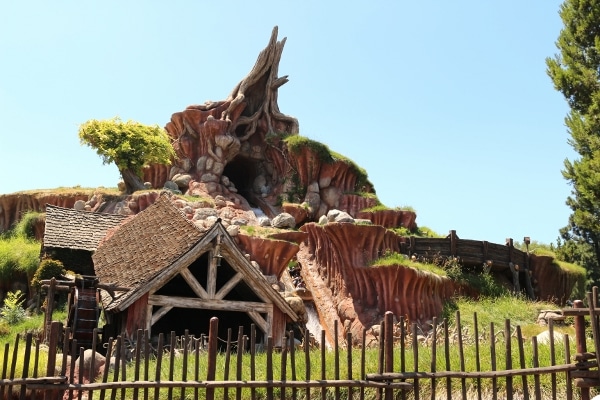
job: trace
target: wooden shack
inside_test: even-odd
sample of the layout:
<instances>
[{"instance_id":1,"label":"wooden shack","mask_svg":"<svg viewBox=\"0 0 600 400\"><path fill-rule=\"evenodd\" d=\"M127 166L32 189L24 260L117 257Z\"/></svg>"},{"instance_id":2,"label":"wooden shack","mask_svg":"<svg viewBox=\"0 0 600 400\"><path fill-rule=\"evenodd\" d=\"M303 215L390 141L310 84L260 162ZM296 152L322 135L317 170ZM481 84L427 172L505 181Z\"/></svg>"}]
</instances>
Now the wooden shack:
<instances>
[{"instance_id":1,"label":"wooden shack","mask_svg":"<svg viewBox=\"0 0 600 400\"><path fill-rule=\"evenodd\" d=\"M51 258L62 262L66 269L82 275L94 275L92 256L99 243L106 235L108 231L115 228L123 222L128 216L121 215L93 212L60 207L46 204L45 224L41 252L42 258Z\"/></svg>"},{"instance_id":2,"label":"wooden shack","mask_svg":"<svg viewBox=\"0 0 600 400\"><path fill-rule=\"evenodd\" d=\"M256 325L259 342L271 335L275 346L282 345L286 330L286 324L298 320L297 316L279 292L270 285L260 269L254 266L241 252L219 220L206 233L200 230L163 194L155 203L123 224L103 241L93 256L95 273L101 283L114 285L128 290L116 292L113 298L103 293L104 312L114 333L133 337L138 329L147 329L151 335L174 332L180 336L186 332L198 336L208 332L211 317L219 317L219 337L225 339L230 328L236 336L239 326L244 326L245 335L249 333L251 324Z\"/></svg>"}]
</instances>

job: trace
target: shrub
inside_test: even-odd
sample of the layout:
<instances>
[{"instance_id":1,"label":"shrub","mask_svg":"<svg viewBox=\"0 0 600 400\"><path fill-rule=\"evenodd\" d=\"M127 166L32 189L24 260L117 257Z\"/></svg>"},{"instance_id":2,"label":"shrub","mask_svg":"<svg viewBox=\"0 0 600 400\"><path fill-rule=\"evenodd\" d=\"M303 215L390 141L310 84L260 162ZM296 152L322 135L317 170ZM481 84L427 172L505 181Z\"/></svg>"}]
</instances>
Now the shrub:
<instances>
[{"instance_id":1,"label":"shrub","mask_svg":"<svg viewBox=\"0 0 600 400\"><path fill-rule=\"evenodd\" d=\"M35 229L36 225L37 225L45 220L45 214L43 213L32 211L28 211L30 212L25 213L21 219L14 228L13 235L29 239L35 239Z\"/></svg>"},{"instance_id":2,"label":"shrub","mask_svg":"<svg viewBox=\"0 0 600 400\"><path fill-rule=\"evenodd\" d=\"M42 281L46 279L59 278L65 275L67 272L62 262L48 258L41 262L31 281L31 286L32 286L39 290L42 285Z\"/></svg>"},{"instance_id":3,"label":"shrub","mask_svg":"<svg viewBox=\"0 0 600 400\"><path fill-rule=\"evenodd\" d=\"M0 311L0 317L6 321L10 325L14 325L20 322L25 319L26 314L25 310L22 306L25 300L24 295L20 290L13 292L8 292L4 300L4 304Z\"/></svg>"},{"instance_id":4,"label":"shrub","mask_svg":"<svg viewBox=\"0 0 600 400\"><path fill-rule=\"evenodd\" d=\"M50 259L44 259L40 264L31 281L31 285L37 289L41 288L41 281L48 279L55 278L59 278L65 275L66 271L61 261Z\"/></svg>"}]
</instances>

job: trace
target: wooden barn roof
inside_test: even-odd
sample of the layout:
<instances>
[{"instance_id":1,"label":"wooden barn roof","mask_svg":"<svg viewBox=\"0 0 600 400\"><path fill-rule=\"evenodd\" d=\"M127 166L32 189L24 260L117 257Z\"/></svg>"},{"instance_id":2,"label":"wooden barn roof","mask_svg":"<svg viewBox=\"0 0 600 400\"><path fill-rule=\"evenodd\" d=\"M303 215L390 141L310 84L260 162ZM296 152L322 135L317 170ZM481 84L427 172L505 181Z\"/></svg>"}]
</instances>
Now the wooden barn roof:
<instances>
[{"instance_id":1,"label":"wooden barn roof","mask_svg":"<svg viewBox=\"0 0 600 400\"><path fill-rule=\"evenodd\" d=\"M272 288L262 273L258 270L246 259L221 223L216 223L205 233L199 230L179 209L174 206L166 195L161 195L156 202L124 224L113 234L102 243L92 257L96 275L102 283L113 284L118 287L130 289L125 292L118 292L115 298L106 307L106 311L123 311L148 291L156 281L161 281L189 265L212 247L217 236L221 236L221 247L224 258L243 273L257 294L272 301L283 311L296 320L297 316L279 293Z\"/></svg>"},{"instance_id":2,"label":"wooden barn roof","mask_svg":"<svg viewBox=\"0 0 600 400\"><path fill-rule=\"evenodd\" d=\"M128 216L76 210L72 208L65 208L52 205L46 204L45 228L43 242L43 247L63 248L79 250L95 251L99 243L106 235L108 231L120 225Z\"/></svg>"}]
</instances>

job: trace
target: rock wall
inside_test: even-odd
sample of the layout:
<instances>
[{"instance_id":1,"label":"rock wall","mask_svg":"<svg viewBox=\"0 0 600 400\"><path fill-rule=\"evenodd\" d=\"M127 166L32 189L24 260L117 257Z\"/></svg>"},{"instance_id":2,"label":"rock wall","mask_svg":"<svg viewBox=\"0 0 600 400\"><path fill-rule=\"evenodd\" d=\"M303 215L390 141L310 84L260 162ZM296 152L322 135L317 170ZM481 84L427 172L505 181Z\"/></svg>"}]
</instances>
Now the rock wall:
<instances>
[{"instance_id":1,"label":"rock wall","mask_svg":"<svg viewBox=\"0 0 600 400\"><path fill-rule=\"evenodd\" d=\"M569 298L579 278L576 274L570 273L559 267L553 257L549 256L543 256L532 254L530 260L531 277L537 299L544 301L548 301L563 305Z\"/></svg>"},{"instance_id":2,"label":"rock wall","mask_svg":"<svg viewBox=\"0 0 600 400\"><path fill-rule=\"evenodd\" d=\"M62 193L58 191L42 191L22 192L0 195L0 233L7 231L20 221L21 217L28 212L45 212L46 203L62 207L72 208L77 200L88 200L94 190L72 190Z\"/></svg>"},{"instance_id":3,"label":"rock wall","mask_svg":"<svg viewBox=\"0 0 600 400\"><path fill-rule=\"evenodd\" d=\"M307 233L305 257L301 260L303 271L311 285L310 289L314 291L314 277L317 275L329 292L337 313L337 317L346 331L350 331L357 338L362 337L362 329L381 322L386 311L391 311L398 317L402 316L413 322L423 322L441 314L445 302L455 295L459 288L449 279L400 265L376 267L368 266L371 261L378 258L388 251L399 252L400 243L406 240L381 226L360 225L341 223L330 223L326 225L319 225L311 223L303 226L301 230ZM316 308L320 310L321 305L316 303ZM312 296L321 297L317 292ZM330 325L326 329L334 329Z\"/></svg>"}]
</instances>

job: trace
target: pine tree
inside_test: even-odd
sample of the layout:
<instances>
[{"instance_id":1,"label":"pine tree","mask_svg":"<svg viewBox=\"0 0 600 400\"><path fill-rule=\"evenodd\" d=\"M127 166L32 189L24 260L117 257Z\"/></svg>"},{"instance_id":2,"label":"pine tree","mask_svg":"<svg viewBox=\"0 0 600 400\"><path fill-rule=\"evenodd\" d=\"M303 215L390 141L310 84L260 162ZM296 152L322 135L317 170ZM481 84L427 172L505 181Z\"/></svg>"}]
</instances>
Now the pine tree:
<instances>
[{"instance_id":1,"label":"pine tree","mask_svg":"<svg viewBox=\"0 0 600 400\"><path fill-rule=\"evenodd\" d=\"M593 278L598 276L597 271L600 264L600 0L565 0L558 12L564 24L556 42L559 54L546 59L547 71L557 90L563 94L571 110L565 120L570 139L569 143L579 155L575 160L565 159L562 174L572 187L571 193L566 202L572 211L567 226L560 231L564 240L573 240L580 244L592 246L597 261L593 267L588 266L588 276Z\"/></svg>"}]
</instances>

